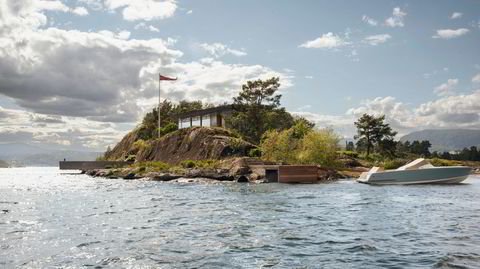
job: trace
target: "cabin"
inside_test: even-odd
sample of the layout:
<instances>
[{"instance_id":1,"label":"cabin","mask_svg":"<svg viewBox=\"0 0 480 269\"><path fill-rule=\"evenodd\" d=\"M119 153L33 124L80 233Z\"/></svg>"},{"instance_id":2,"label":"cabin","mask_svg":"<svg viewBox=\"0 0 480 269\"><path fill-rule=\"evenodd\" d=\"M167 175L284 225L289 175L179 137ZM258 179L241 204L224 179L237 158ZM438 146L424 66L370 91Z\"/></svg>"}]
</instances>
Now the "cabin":
<instances>
[{"instance_id":1,"label":"cabin","mask_svg":"<svg viewBox=\"0 0 480 269\"><path fill-rule=\"evenodd\" d=\"M225 105L204 109L191 111L183 113L177 115L178 125L179 129L192 127L196 126L213 127L219 127L228 128L225 119L231 115L234 110L232 105Z\"/></svg>"}]
</instances>

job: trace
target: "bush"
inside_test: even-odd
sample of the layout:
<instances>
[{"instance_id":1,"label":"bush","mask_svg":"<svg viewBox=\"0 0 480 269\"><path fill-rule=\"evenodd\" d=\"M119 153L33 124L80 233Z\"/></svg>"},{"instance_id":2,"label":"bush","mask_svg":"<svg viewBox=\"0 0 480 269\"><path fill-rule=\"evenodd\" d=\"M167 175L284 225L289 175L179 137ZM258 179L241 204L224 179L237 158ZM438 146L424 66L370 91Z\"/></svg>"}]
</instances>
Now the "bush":
<instances>
[{"instance_id":1,"label":"bush","mask_svg":"<svg viewBox=\"0 0 480 269\"><path fill-rule=\"evenodd\" d=\"M180 166L184 168L192 168L211 169L215 169L219 167L219 161L217 160L185 160L181 162L180 161Z\"/></svg>"},{"instance_id":2,"label":"bush","mask_svg":"<svg viewBox=\"0 0 480 269\"><path fill-rule=\"evenodd\" d=\"M262 153L260 149L258 148L253 148L254 149L250 149L248 152L248 156L251 157L261 157Z\"/></svg>"},{"instance_id":3,"label":"bush","mask_svg":"<svg viewBox=\"0 0 480 269\"><path fill-rule=\"evenodd\" d=\"M396 169L406 164L406 161L401 159L395 159L393 160L388 160L384 161L383 165L384 169L388 170L392 169Z\"/></svg>"},{"instance_id":4,"label":"bush","mask_svg":"<svg viewBox=\"0 0 480 269\"><path fill-rule=\"evenodd\" d=\"M148 147L148 144L142 139L138 139L140 140L135 141L133 145L133 147L136 151L144 149Z\"/></svg>"},{"instance_id":5,"label":"bush","mask_svg":"<svg viewBox=\"0 0 480 269\"><path fill-rule=\"evenodd\" d=\"M341 150L343 151L337 151L337 154L340 155L341 155L352 158L358 158L359 155L358 152L346 150Z\"/></svg>"},{"instance_id":6,"label":"bush","mask_svg":"<svg viewBox=\"0 0 480 269\"><path fill-rule=\"evenodd\" d=\"M296 157L299 140L294 138L292 129L282 131L274 130L270 130L265 133L262 140L260 146L262 154L262 158L268 161L293 163L297 162L297 157Z\"/></svg>"},{"instance_id":7,"label":"bush","mask_svg":"<svg viewBox=\"0 0 480 269\"><path fill-rule=\"evenodd\" d=\"M136 157L136 155L128 155L125 159L125 161L128 161L126 162L131 161L135 161Z\"/></svg>"},{"instance_id":8,"label":"bush","mask_svg":"<svg viewBox=\"0 0 480 269\"><path fill-rule=\"evenodd\" d=\"M177 124L173 123L168 123L168 124L160 129L160 133L162 137L163 136L167 134L175 131L179 129L178 128ZM157 129L158 131L158 128Z\"/></svg>"},{"instance_id":9,"label":"bush","mask_svg":"<svg viewBox=\"0 0 480 269\"><path fill-rule=\"evenodd\" d=\"M336 160L339 140L339 138L331 129L313 130L308 132L301 138L297 138L293 128L283 131L271 130L266 132L260 146L262 154L262 158L268 161L284 162L302 164L318 164L327 167L334 167L338 165Z\"/></svg>"},{"instance_id":10,"label":"bush","mask_svg":"<svg viewBox=\"0 0 480 269\"><path fill-rule=\"evenodd\" d=\"M320 130L314 131L309 132L302 138L299 151L298 156L300 163L307 164L318 164L327 167L334 167L338 166L336 159L337 155L337 151L339 147L339 137L330 129L324 129Z\"/></svg>"},{"instance_id":11,"label":"bush","mask_svg":"<svg viewBox=\"0 0 480 269\"><path fill-rule=\"evenodd\" d=\"M168 164L161 162L144 162L140 163L137 163L133 165L133 167L140 168L154 168L154 170L159 171L168 171L172 166Z\"/></svg>"},{"instance_id":12,"label":"bush","mask_svg":"<svg viewBox=\"0 0 480 269\"><path fill-rule=\"evenodd\" d=\"M457 162L449 160L442 159L436 158L429 160L432 165L435 166L453 166L460 165Z\"/></svg>"}]
</instances>

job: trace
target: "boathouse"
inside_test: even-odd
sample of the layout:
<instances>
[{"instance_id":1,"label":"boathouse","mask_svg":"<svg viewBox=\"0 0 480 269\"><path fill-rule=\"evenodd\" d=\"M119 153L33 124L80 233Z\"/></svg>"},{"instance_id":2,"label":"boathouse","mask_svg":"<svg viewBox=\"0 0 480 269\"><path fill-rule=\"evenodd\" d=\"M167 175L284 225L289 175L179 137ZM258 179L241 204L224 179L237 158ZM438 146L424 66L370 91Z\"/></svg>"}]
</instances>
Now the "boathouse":
<instances>
[{"instance_id":1,"label":"boathouse","mask_svg":"<svg viewBox=\"0 0 480 269\"><path fill-rule=\"evenodd\" d=\"M225 105L204 109L191 111L183 113L177 115L178 125L179 129L183 128L187 128L195 126L215 127L219 127L228 128L225 120L234 110L232 105Z\"/></svg>"}]
</instances>

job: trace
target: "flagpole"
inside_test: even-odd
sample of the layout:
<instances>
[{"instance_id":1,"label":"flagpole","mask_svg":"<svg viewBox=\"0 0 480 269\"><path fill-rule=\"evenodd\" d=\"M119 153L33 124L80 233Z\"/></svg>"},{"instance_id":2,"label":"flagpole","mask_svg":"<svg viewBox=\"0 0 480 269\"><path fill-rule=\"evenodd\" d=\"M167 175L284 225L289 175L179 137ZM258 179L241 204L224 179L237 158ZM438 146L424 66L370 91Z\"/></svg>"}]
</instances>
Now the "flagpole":
<instances>
[{"instance_id":1,"label":"flagpole","mask_svg":"<svg viewBox=\"0 0 480 269\"><path fill-rule=\"evenodd\" d=\"M160 94L161 90L160 85L161 80L161 76L159 73L159 95L158 112L158 138L162 137L161 136L160 127L161 129L161 117L160 119L161 115L160 110L161 101Z\"/></svg>"}]
</instances>

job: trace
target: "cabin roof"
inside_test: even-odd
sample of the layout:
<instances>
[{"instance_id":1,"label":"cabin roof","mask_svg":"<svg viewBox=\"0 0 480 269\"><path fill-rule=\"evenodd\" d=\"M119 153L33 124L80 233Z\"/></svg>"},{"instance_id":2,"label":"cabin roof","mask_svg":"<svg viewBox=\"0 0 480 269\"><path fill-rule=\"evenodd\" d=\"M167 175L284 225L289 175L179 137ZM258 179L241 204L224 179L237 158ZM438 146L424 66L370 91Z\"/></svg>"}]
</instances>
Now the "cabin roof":
<instances>
[{"instance_id":1,"label":"cabin roof","mask_svg":"<svg viewBox=\"0 0 480 269\"><path fill-rule=\"evenodd\" d=\"M183 113L176 115L176 118L180 118L178 119L185 118L196 117L215 113L230 112L234 110L233 105L223 105L215 107L198 110L195 110Z\"/></svg>"}]
</instances>

